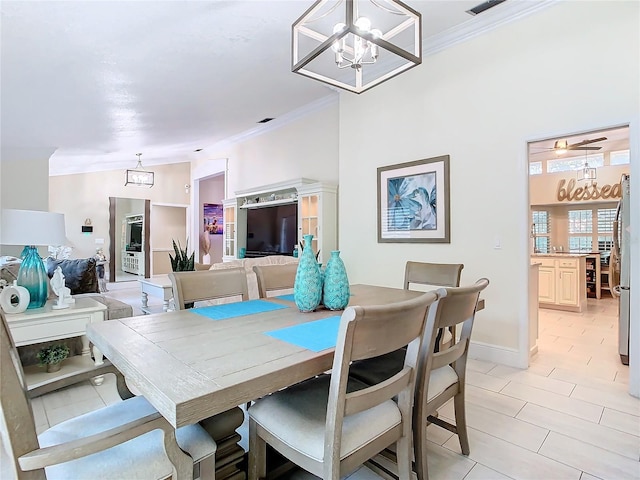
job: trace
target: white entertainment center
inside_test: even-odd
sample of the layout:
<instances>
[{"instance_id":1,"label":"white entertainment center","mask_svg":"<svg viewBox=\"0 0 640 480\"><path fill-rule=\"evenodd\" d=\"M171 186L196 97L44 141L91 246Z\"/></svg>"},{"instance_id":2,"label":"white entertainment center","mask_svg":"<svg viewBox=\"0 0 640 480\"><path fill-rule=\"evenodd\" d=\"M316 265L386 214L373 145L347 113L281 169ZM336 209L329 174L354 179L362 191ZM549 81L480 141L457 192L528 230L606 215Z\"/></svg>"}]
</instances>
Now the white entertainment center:
<instances>
[{"instance_id":1,"label":"white entertainment center","mask_svg":"<svg viewBox=\"0 0 640 480\"><path fill-rule=\"evenodd\" d=\"M144 240L144 214L134 214L125 216L122 223L122 250L121 254L122 262L121 268L123 272L144 276L145 272L144 251L143 252Z\"/></svg>"},{"instance_id":2,"label":"white entertainment center","mask_svg":"<svg viewBox=\"0 0 640 480\"><path fill-rule=\"evenodd\" d=\"M247 210L280 205L297 204L297 242L302 242L304 235L313 234L313 252L320 251L319 262L326 264L332 250L337 249L337 186L302 178L235 192L235 198L223 200L224 222L223 262L236 259L240 250L247 247Z\"/></svg>"}]
</instances>

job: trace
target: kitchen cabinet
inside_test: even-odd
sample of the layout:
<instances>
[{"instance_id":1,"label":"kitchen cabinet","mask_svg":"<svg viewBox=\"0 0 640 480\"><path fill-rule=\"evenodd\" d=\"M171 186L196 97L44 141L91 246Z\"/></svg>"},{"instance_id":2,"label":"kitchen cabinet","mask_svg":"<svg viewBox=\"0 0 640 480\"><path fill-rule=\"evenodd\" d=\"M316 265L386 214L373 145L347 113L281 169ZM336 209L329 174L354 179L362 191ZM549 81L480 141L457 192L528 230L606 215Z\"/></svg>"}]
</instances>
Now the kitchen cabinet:
<instances>
[{"instance_id":1,"label":"kitchen cabinet","mask_svg":"<svg viewBox=\"0 0 640 480\"><path fill-rule=\"evenodd\" d=\"M539 263L539 279L538 298L540 307L554 309L581 312L586 306L587 292L586 271L586 255L548 254L550 255L535 255L532 259L532 263Z\"/></svg>"}]
</instances>

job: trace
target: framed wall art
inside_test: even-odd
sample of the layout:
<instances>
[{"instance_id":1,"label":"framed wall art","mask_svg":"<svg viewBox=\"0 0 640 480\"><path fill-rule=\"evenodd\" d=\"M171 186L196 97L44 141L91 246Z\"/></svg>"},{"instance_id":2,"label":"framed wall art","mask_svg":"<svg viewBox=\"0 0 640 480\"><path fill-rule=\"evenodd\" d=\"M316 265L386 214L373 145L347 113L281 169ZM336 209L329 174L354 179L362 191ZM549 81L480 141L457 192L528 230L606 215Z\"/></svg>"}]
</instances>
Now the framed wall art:
<instances>
[{"instance_id":1,"label":"framed wall art","mask_svg":"<svg viewBox=\"0 0 640 480\"><path fill-rule=\"evenodd\" d=\"M223 208L221 204L213 204L203 203L203 216L204 230L209 232L209 234L223 234Z\"/></svg>"},{"instance_id":2,"label":"framed wall art","mask_svg":"<svg viewBox=\"0 0 640 480\"><path fill-rule=\"evenodd\" d=\"M450 243L449 169L449 155L437 157L377 168L378 206L378 243L410 242L433 243Z\"/></svg>"}]
</instances>

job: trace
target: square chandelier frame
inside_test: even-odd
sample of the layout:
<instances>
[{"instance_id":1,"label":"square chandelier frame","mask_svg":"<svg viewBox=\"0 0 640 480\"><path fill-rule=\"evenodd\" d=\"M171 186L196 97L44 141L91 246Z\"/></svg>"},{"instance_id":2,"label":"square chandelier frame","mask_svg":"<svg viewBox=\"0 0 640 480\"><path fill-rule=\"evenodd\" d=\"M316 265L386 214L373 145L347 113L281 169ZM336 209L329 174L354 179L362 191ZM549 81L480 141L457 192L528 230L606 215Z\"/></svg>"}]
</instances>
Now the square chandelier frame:
<instances>
[{"instance_id":1,"label":"square chandelier frame","mask_svg":"<svg viewBox=\"0 0 640 480\"><path fill-rule=\"evenodd\" d=\"M422 17L420 13L398 0L317 0L292 26L292 72L297 73L352 92L359 94L401 73L421 64L422 60ZM393 54L403 61L401 65L393 67L390 71L384 72L369 80L365 80L363 70L368 69L368 73L375 72L376 65L366 65L360 68L352 68L355 78L351 84L341 80L338 67L335 68L335 78L312 69L311 65L322 53L330 52L333 44L350 34L363 39L378 46L383 52ZM380 5L387 4L397 9L396 15L401 14L405 16L402 22L383 32L381 36L374 35L371 31L361 31L356 25L360 4L370 3L379 8L381 16L390 11ZM336 32L320 32L310 24L318 19L313 17L320 13L322 9L332 3L336 5L329 11L339 8L344 2L344 17L340 20L345 26L343 30ZM394 44L393 39L409 29L413 29L413 41L410 49ZM301 53L301 42L309 39L320 43L305 55ZM386 59L381 58L378 63L382 63Z\"/></svg>"},{"instance_id":2,"label":"square chandelier frame","mask_svg":"<svg viewBox=\"0 0 640 480\"><path fill-rule=\"evenodd\" d=\"M150 188L154 186L154 172L141 170L142 169L126 169L126 177L125 186L129 186L144 187Z\"/></svg>"}]
</instances>

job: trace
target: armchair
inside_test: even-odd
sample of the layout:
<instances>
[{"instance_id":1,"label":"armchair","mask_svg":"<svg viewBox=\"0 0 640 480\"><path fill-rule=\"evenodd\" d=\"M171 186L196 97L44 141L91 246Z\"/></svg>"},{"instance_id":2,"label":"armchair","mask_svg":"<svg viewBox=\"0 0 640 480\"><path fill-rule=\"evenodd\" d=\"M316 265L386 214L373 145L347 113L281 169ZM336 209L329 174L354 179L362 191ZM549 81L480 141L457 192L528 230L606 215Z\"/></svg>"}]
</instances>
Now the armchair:
<instances>
[{"instance_id":1,"label":"armchair","mask_svg":"<svg viewBox=\"0 0 640 480\"><path fill-rule=\"evenodd\" d=\"M176 430L142 397L133 397L126 387L121 374L111 364L83 371L76 375L65 376L54 382L38 385L28 391L15 346L4 315L0 312L1 323L0 332L0 403L2 419L0 430L3 446L12 461L10 468L17 480L87 478L158 478L191 479L194 475L204 479L214 479L216 443L199 425L192 425ZM30 398L105 373L116 373L119 393L124 397L123 401L58 424L37 436Z\"/></svg>"}]
</instances>

